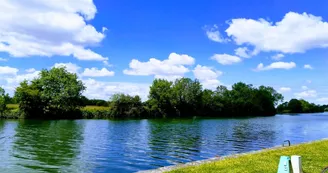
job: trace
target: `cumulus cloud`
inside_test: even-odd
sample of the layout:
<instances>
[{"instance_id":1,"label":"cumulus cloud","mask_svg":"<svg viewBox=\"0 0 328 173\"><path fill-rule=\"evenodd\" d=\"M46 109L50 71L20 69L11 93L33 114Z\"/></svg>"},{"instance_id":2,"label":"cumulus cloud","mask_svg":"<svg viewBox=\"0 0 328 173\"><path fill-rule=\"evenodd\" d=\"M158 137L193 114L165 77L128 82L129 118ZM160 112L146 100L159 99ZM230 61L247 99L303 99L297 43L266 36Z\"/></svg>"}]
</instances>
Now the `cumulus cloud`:
<instances>
[{"instance_id":1,"label":"cumulus cloud","mask_svg":"<svg viewBox=\"0 0 328 173\"><path fill-rule=\"evenodd\" d=\"M194 68L193 72L194 76L194 77L198 79L202 84L204 88L213 89L214 89L222 83L217 78L223 74L221 71L216 70L211 67L204 66L198 65Z\"/></svg>"},{"instance_id":2,"label":"cumulus cloud","mask_svg":"<svg viewBox=\"0 0 328 173\"><path fill-rule=\"evenodd\" d=\"M213 25L212 27L206 26L205 25L204 29L209 40L210 39L212 41L221 43L229 41L230 40L223 37L218 29L217 25Z\"/></svg>"},{"instance_id":3,"label":"cumulus cloud","mask_svg":"<svg viewBox=\"0 0 328 173\"><path fill-rule=\"evenodd\" d=\"M91 78L84 79L80 78L87 88L83 94L89 98L95 98L108 100L113 94L120 93L128 94L133 95L138 95L144 100L146 100L148 95L149 91L150 84L135 83L109 82L99 81L95 79ZM31 69L20 72L19 70L11 67L6 68L7 69L14 69L14 71L10 73L6 72L6 74L2 74L0 80L0 86L4 88L10 95L13 95L16 87L24 80L32 80L35 78L39 77L40 71L34 71ZM0 67L0 71L5 68Z\"/></svg>"},{"instance_id":4,"label":"cumulus cloud","mask_svg":"<svg viewBox=\"0 0 328 173\"><path fill-rule=\"evenodd\" d=\"M277 60L278 61L282 59L283 57L284 59L284 55L282 54L275 54L277 55L273 55L271 58L274 60Z\"/></svg>"},{"instance_id":5,"label":"cumulus cloud","mask_svg":"<svg viewBox=\"0 0 328 173\"><path fill-rule=\"evenodd\" d=\"M0 58L0 61L4 61L2 62L8 61L8 59L2 58Z\"/></svg>"},{"instance_id":6,"label":"cumulus cloud","mask_svg":"<svg viewBox=\"0 0 328 173\"><path fill-rule=\"evenodd\" d=\"M36 69L32 68L28 68L30 69L26 69L25 72L30 73L32 73L36 71Z\"/></svg>"},{"instance_id":7,"label":"cumulus cloud","mask_svg":"<svg viewBox=\"0 0 328 173\"><path fill-rule=\"evenodd\" d=\"M273 51L285 53L302 53L310 49L317 48L323 48L328 46L328 22L323 21L322 17L316 16L310 14L304 13L301 14L293 12L290 12L285 15L281 21L275 22L270 22L264 19L257 19L259 20L240 18L230 20L229 27L225 30L228 36L232 37L236 44L240 45L245 44L254 46L257 50L266 52Z\"/></svg>"},{"instance_id":8,"label":"cumulus cloud","mask_svg":"<svg viewBox=\"0 0 328 173\"><path fill-rule=\"evenodd\" d=\"M282 87L278 89L278 92L283 93L290 92L291 90L291 88L287 87Z\"/></svg>"},{"instance_id":9,"label":"cumulus cloud","mask_svg":"<svg viewBox=\"0 0 328 173\"><path fill-rule=\"evenodd\" d=\"M216 60L219 63L223 65L229 65L241 62L243 60L237 56L235 56L227 54L214 54L211 58L212 60Z\"/></svg>"},{"instance_id":10,"label":"cumulus cloud","mask_svg":"<svg viewBox=\"0 0 328 173\"><path fill-rule=\"evenodd\" d=\"M263 66L265 65L262 63L259 64L255 70L258 71L270 70L277 69L284 69L288 70L296 67L296 64L293 62L275 62L267 66Z\"/></svg>"},{"instance_id":11,"label":"cumulus cloud","mask_svg":"<svg viewBox=\"0 0 328 173\"><path fill-rule=\"evenodd\" d=\"M305 70L306 69L310 69L310 70L314 68L310 65L308 64L304 65Z\"/></svg>"},{"instance_id":12,"label":"cumulus cloud","mask_svg":"<svg viewBox=\"0 0 328 173\"><path fill-rule=\"evenodd\" d=\"M309 88L307 86L303 86L301 87L303 90L307 90Z\"/></svg>"},{"instance_id":13,"label":"cumulus cloud","mask_svg":"<svg viewBox=\"0 0 328 173\"><path fill-rule=\"evenodd\" d=\"M248 49L247 47L240 47L234 50L236 55L240 57L246 58L250 58L251 57L251 53Z\"/></svg>"},{"instance_id":14,"label":"cumulus cloud","mask_svg":"<svg viewBox=\"0 0 328 173\"><path fill-rule=\"evenodd\" d=\"M16 75L19 70L17 68L13 68L8 66L0 66L0 75Z\"/></svg>"},{"instance_id":15,"label":"cumulus cloud","mask_svg":"<svg viewBox=\"0 0 328 173\"><path fill-rule=\"evenodd\" d=\"M7 77L6 80L8 84L8 86L15 88L19 83L25 80L32 80L37 77L39 76L40 71L33 71L35 72L30 72L22 74L16 75L13 77Z\"/></svg>"},{"instance_id":16,"label":"cumulus cloud","mask_svg":"<svg viewBox=\"0 0 328 173\"><path fill-rule=\"evenodd\" d=\"M59 3L55 0L28 0L24 1L12 0L5 0L1 2L0 10L2 13L0 20L0 52L6 52L15 57L44 56L49 57L57 55L60 56L73 56L80 60L92 60L103 61L108 59L100 55L87 48L88 46L92 46L99 43L105 38L105 34L96 30L88 21L94 18L97 10L92 0L85 0L63 1Z\"/></svg>"},{"instance_id":17,"label":"cumulus cloud","mask_svg":"<svg viewBox=\"0 0 328 173\"><path fill-rule=\"evenodd\" d=\"M317 91L315 90L307 90L305 91L297 93L294 93L294 95L298 98L312 98L317 97Z\"/></svg>"},{"instance_id":18,"label":"cumulus cloud","mask_svg":"<svg viewBox=\"0 0 328 173\"><path fill-rule=\"evenodd\" d=\"M328 104L328 97L321 97L323 98L318 98L316 101L323 104Z\"/></svg>"},{"instance_id":19,"label":"cumulus cloud","mask_svg":"<svg viewBox=\"0 0 328 173\"><path fill-rule=\"evenodd\" d=\"M157 78L161 78L172 79L182 77L185 73L189 72L189 70L186 66L194 64L195 60L194 58L188 55L179 54L175 53L171 53L168 58L168 59L162 61L155 58L150 58L149 61L145 62L140 62L139 60L135 59L132 60L129 65L129 69L126 69L122 72L127 75L144 76L148 76L153 75Z\"/></svg>"},{"instance_id":20,"label":"cumulus cloud","mask_svg":"<svg viewBox=\"0 0 328 173\"><path fill-rule=\"evenodd\" d=\"M98 69L94 67L92 68L89 69L89 68L84 69L84 72L80 75L88 77L101 77L110 76L114 76L115 73L112 71L107 70L109 69L103 68L98 70Z\"/></svg>"},{"instance_id":21,"label":"cumulus cloud","mask_svg":"<svg viewBox=\"0 0 328 173\"><path fill-rule=\"evenodd\" d=\"M148 99L147 98L149 91L150 84L134 83L111 82L108 82L98 81L94 79L88 78L90 79L83 80L83 82L87 88L83 95L87 96L89 98L96 98L100 99L109 100L112 95L117 93L121 93L128 94L133 96L135 95L139 95L144 101Z\"/></svg>"},{"instance_id":22,"label":"cumulus cloud","mask_svg":"<svg viewBox=\"0 0 328 173\"><path fill-rule=\"evenodd\" d=\"M68 72L74 73L78 74L78 72L81 67L80 67L77 65L70 62L68 63L55 63L53 67L57 67L55 68L61 67L65 67Z\"/></svg>"}]
</instances>

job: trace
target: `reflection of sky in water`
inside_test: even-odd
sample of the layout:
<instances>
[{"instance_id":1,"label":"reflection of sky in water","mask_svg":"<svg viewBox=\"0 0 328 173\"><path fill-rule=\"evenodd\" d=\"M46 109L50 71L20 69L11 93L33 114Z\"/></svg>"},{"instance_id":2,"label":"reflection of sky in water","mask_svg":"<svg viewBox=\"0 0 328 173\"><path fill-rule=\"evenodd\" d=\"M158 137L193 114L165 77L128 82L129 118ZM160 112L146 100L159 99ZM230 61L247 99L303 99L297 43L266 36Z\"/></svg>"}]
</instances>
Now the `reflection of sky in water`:
<instances>
[{"instance_id":1,"label":"reflection of sky in water","mask_svg":"<svg viewBox=\"0 0 328 173\"><path fill-rule=\"evenodd\" d=\"M279 145L285 140L289 140L294 144L328 137L326 130L328 126L328 114L315 114L313 115L278 115L274 117L263 117L244 119L193 119L139 120L114 121L104 120L46 121L16 121L0 120L0 167L7 172L54 172L58 171L75 172L132 172L164 166L231 154L246 152Z\"/></svg>"}]
</instances>

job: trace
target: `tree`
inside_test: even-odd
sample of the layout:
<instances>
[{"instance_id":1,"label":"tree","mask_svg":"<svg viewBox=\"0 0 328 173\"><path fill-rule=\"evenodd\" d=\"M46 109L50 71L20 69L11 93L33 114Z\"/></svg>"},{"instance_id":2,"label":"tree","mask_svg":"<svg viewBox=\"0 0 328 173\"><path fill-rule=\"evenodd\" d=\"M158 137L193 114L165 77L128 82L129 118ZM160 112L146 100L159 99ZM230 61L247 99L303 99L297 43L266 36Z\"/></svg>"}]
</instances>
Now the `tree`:
<instances>
[{"instance_id":1,"label":"tree","mask_svg":"<svg viewBox=\"0 0 328 173\"><path fill-rule=\"evenodd\" d=\"M302 102L296 99L291 99L288 104L288 107L292 114L293 113L302 113L303 108L302 107Z\"/></svg>"},{"instance_id":2,"label":"tree","mask_svg":"<svg viewBox=\"0 0 328 173\"><path fill-rule=\"evenodd\" d=\"M8 94L6 94L4 89L0 87L0 115L4 115L2 114L7 110L7 106L6 105L9 97Z\"/></svg>"},{"instance_id":3,"label":"tree","mask_svg":"<svg viewBox=\"0 0 328 173\"><path fill-rule=\"evenodd\" d=\"M285 102L277 106L277 112L280 113L290 113L290 110L288 108L288 102Z\"/></svg>"},{"instance_id":4,"label":"tree","mask_svg":"<svg viewBox=\"0 0 328 173\"><path fill-rule=\"evenodd\" d=\"M20 108L27 117L34 118L74 118L72 112L76 111L80 108L82 100L82 93L85 89L83 83L78 78L76 74L69 73L65 68L53 68L50 70L42 70L40 73L38 78L36 78L29 82L27 81L22 82L16 90L16 96L19 102Z\"/></svg>"},{"instance_id":5,"label":"tree","mask_svg":"<svg viewBox=\"0 0 328 173\"><path fill-rule=\"evenodd\" d=\"M148 103L149 109L149 113L156 117L159 116L165 117L170 116L175 116L177 111L176 108L176 100L172 98L174 98L173 94L172 85L173 83L163 79L155 79L152 84L150 88L149 95L149 99Z\"/></svg>"},{"instance_id":6,"label":"tree","mask_svg":"<svg viewBox=\"0 0 328 173\"><path fill-rule=\"evenodd\" d=\"M141 116L143 112L143 109L141 99L139 96L133 96L122 94L116 94L112 96L111 103L111 108L112 114L114 118L137 118Z\"/></svg>"},{"instance_id":7,"label":"tree","mask_svg":"<svg viewBox=\"0 0 328 173\"><path fill-rule=\"evenodd\" d=\"M191 116L191 114L197 114L198 109L200 108L202 96L202 87L199 81L198 80L194 80L194 81L188 78L180 78L182 79L177 79L174 83L172 89L173 95L173 99L177 109L179 117L180 116Z\"/></svg>"}]
</instances>

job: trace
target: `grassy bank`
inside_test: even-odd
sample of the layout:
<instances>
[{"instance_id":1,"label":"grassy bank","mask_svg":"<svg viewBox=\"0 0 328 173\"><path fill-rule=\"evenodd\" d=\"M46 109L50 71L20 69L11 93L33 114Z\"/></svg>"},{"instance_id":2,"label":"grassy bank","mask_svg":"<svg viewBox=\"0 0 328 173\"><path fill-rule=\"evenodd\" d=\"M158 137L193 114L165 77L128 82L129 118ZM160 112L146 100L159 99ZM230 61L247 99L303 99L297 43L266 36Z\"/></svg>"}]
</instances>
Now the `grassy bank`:
<instances>
[{"instance_id":1,"label":"grassy bank","mask_svg":"<svg viewBox=\"0 0 328 173\"><path fill-rule=\"evenodd\" d=\"M324 141L319 141L282 148L267 150L261 152L250 154L242 155L235 157L229 157L223 160L206 163L196 166L190 166L176 169L169 173L201 173L216 172L253 173L263 172L268 173L276 173L278 167L280 156L284 155L289 156L294 155L298 155L302 156L302 161L303 169L304 173L316 173L321 172L324 167L328 165L328 140L322 140Z\"/></svg>"}]
</instances>

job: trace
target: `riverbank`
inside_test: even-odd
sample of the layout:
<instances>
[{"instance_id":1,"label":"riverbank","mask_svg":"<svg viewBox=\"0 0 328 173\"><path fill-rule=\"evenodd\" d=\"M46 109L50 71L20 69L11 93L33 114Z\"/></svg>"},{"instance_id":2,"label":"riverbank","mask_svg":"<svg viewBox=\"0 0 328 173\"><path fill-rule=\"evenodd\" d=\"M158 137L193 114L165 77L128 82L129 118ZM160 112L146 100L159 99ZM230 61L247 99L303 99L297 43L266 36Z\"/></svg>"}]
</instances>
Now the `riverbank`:
<instances>
[{"instance_id":1,"label":"riverbank","mask_svg":"<svg viewBox=\"0 0 328 173\"><path fill-rule=\"evenodd\" d=\"M247 153L234 155L223 157L218 157L206 160L187 163L182 165L170 166L148 171L144 171L141 173L160 173L164 172L175 173L190 173L195 172L199 173L216 172L241 172L245 173L258 172L274 173L277 172L279 161L280 156L285 155L289 156L294 155L298 155L302 156L302 161L303 171L309 173L314 173L319 172L326 166L328 166L328 158L326 153L328 153L328 138L323 140L317 141L295 145L288 147L276 147L268 149Z\"/></svg>"}]
</instances>

